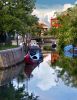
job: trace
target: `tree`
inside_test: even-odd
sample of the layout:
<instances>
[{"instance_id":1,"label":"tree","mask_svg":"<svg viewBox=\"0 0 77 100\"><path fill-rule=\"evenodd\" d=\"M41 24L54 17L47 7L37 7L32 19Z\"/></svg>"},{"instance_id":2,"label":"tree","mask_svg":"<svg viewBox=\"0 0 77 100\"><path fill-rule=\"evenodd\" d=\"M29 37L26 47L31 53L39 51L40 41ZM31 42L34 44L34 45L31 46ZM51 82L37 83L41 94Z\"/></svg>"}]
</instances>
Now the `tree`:
<instances>
[{"instance_id":1,"label":"tree","mask_svg":"<svg viewBox=\"0 0 77 100\"><path fill-rule=\"evenodd\" d=\"M33 10L35 7L35 0L0 0L0 9L1 7L0 12L0 16L1 14L0 19L0 33L2 34L7 32L8 33L13 32L15 30L20 34L24 35L25 33L30 31L32 26L38 21L36 16L34 16L31 14Z\"/></svg>"},{"instance_id":2,"label":"tree","mask_svg":"<svg viewBox=\"0 0 77 100\"><path fill-rule=\"evenodd\" d=\"M55 35L58 39L59 40L58 43L59 50L60 52L63 51L65 45L72 44L76 45L77 44L76 40L77 42L77 27L76 29L77 25L77 15L76 10L77 12L77 6L72 7L74 8L70 8L63 12L59 14L57 14L57 18L59 22L60 25L61 26L56 29L57 28L52 29L54 28L51 29L51 34L55 33Z\"/></svg>"},{"instance_id":3,"label":"tree","mask_svg":"<svg viewBox=\"0 0 77 100\"><path fill-rule=\"evenodd\" d=\"M75 47L77 44L77 12L76 14L77 10L77 6L72 7L74 8L69 8L67 11L63 12L59 15L57 17L61 25L62 26L58 28L57 33L56 35L58 39L59 39L58 44L60 55L60 57L58 61L53 65L61 67L63 69L59 72L59 76L62 77L62 78L65 82L65 84L70 85L71 83L71 86L77 87L77 66L76 68L77 64L77 56L76 58L74 57L71 58L69 57L64 56L64 48L66 45L73 44Z\"/></svg>"},{"instance_id":4,"label":"tree","mask_svg":"<svg viewBox=\"0 0 77 100\"><path fill-rule=\"evenodd\" d=\"M71 25L71 27L70 31L72 35L72 43L73 45L77 45L77 16L75 16L75 18L71 20L70 27Z\"/></svg>"}]
</instances>

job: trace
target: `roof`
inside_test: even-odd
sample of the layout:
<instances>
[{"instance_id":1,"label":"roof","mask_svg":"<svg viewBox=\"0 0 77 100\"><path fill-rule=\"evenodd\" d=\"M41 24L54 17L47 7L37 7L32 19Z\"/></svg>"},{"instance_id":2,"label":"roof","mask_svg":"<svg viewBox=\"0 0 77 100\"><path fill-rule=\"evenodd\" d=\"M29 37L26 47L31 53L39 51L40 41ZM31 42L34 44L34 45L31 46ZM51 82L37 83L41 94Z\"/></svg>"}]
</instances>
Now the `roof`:
<instances>
[{"instance_id":1,"label":"roof","mask_svg":"<svg viewBox=\"0 0 77 100\"><path fill-rule=\"evenodd\" d=\"M43 23L40 23L37 25L41 28L48 28L48 26L47 25Z\"/></svg>"}]
</instances>

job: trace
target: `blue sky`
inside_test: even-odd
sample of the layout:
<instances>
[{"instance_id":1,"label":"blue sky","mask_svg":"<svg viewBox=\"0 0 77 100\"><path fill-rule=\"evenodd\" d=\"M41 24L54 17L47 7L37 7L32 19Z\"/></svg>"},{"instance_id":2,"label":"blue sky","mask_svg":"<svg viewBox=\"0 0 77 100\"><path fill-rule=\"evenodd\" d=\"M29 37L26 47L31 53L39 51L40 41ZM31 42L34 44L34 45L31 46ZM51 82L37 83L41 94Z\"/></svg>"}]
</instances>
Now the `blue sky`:
<instances>
[{"instance_id":1,"label":"blue sky","mask_svg":"<svg viewBox=\"0 0 77 100\"><path fill-rule=\"evenodd\" d=\"M74 4L77 4L77 0L36 0L36 8L33 12L33 14L37 16L38 17L40 22L45 22L43 23L47 24L48 27L50 27L50 21L51 17L55 17L54 13L57 12L61 12L67 10L69 8L74 6Z\"/></svg>"},{"instance_id":2,"label":"blue sky","mask_svg":"<svg viewBox=\"0 0 77 100\"><path fill-rule=\"evenodd\" d=\"M69 4L74 4L76 0L36 0L36 5L37 7L48 6L46 7L50 6L61 5L67 4L71 3Z\"/></svg>"}]
</instances>

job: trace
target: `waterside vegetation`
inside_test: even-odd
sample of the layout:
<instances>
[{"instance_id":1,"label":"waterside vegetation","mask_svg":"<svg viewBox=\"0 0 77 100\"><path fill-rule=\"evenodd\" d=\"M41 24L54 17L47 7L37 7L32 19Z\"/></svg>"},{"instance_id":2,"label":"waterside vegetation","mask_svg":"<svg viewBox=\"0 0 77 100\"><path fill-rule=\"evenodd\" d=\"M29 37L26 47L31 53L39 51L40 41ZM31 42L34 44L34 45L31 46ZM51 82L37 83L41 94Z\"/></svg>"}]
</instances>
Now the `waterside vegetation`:
<instances>
[{"instance_id":1,"label":"waterside vegetation","mask_svg":"<svg viewBox=\"0 0 77 100\"><path fill-rule=\"evenodd\" d=\"M58 50L59 54L60 54L60 58L58 60L54 65L53 63L53 67L58 66L63 69L60 71L59 70L58 76L61 77L62 77L62 78L65 82L68 86L69 85L77 87L77 57L75 57L73 56L72 58L64 56L64 48L66 45L70 45L71 43L75 48L77 45L77 5L73 6L75 7L69 8L68 7L67 11L65 11L59 14L57 13L58 24L61 26L57 28L53 27L54 28L50 29L49 34L51 34L55 36L56 38L57 36L58 42L58 48L57 46Z\"/></svg>"}]
</instances>

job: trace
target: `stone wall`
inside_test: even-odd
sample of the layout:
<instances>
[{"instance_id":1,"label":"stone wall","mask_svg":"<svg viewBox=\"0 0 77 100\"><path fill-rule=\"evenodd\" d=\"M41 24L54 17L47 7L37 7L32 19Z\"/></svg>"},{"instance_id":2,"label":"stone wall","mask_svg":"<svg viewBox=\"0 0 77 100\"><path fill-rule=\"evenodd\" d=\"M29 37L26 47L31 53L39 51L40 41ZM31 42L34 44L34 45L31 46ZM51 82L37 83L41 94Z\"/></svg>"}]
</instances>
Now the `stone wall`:
<instances>
[{"instance_id":1,"label":"stone wall","mask_svg":"<svg viewBox=\"0 0 77 100\"><path fill-rule=\"evenodd\" d=\"M24 53L23 46L20 46L20 47L12 49L11 49L0 51L0 86L6 84L7 83L17 76L21 71L24 67L24 61L23 63L24 57Z\"/></svg>"},{"instance_id":2,"label":"stone wall","mask_svg":"<svg viewBox=\"0 0 77 100\"><path fill-rule=\"evenodd\" d=\"M22 61L23 61L24 57L24 53L23 46L20 46L20 47L12 49L4 50L0 51L0 69L4 67L5 69L5 67L9 67L18 63Z\"/></svg>"}]
</instances>

